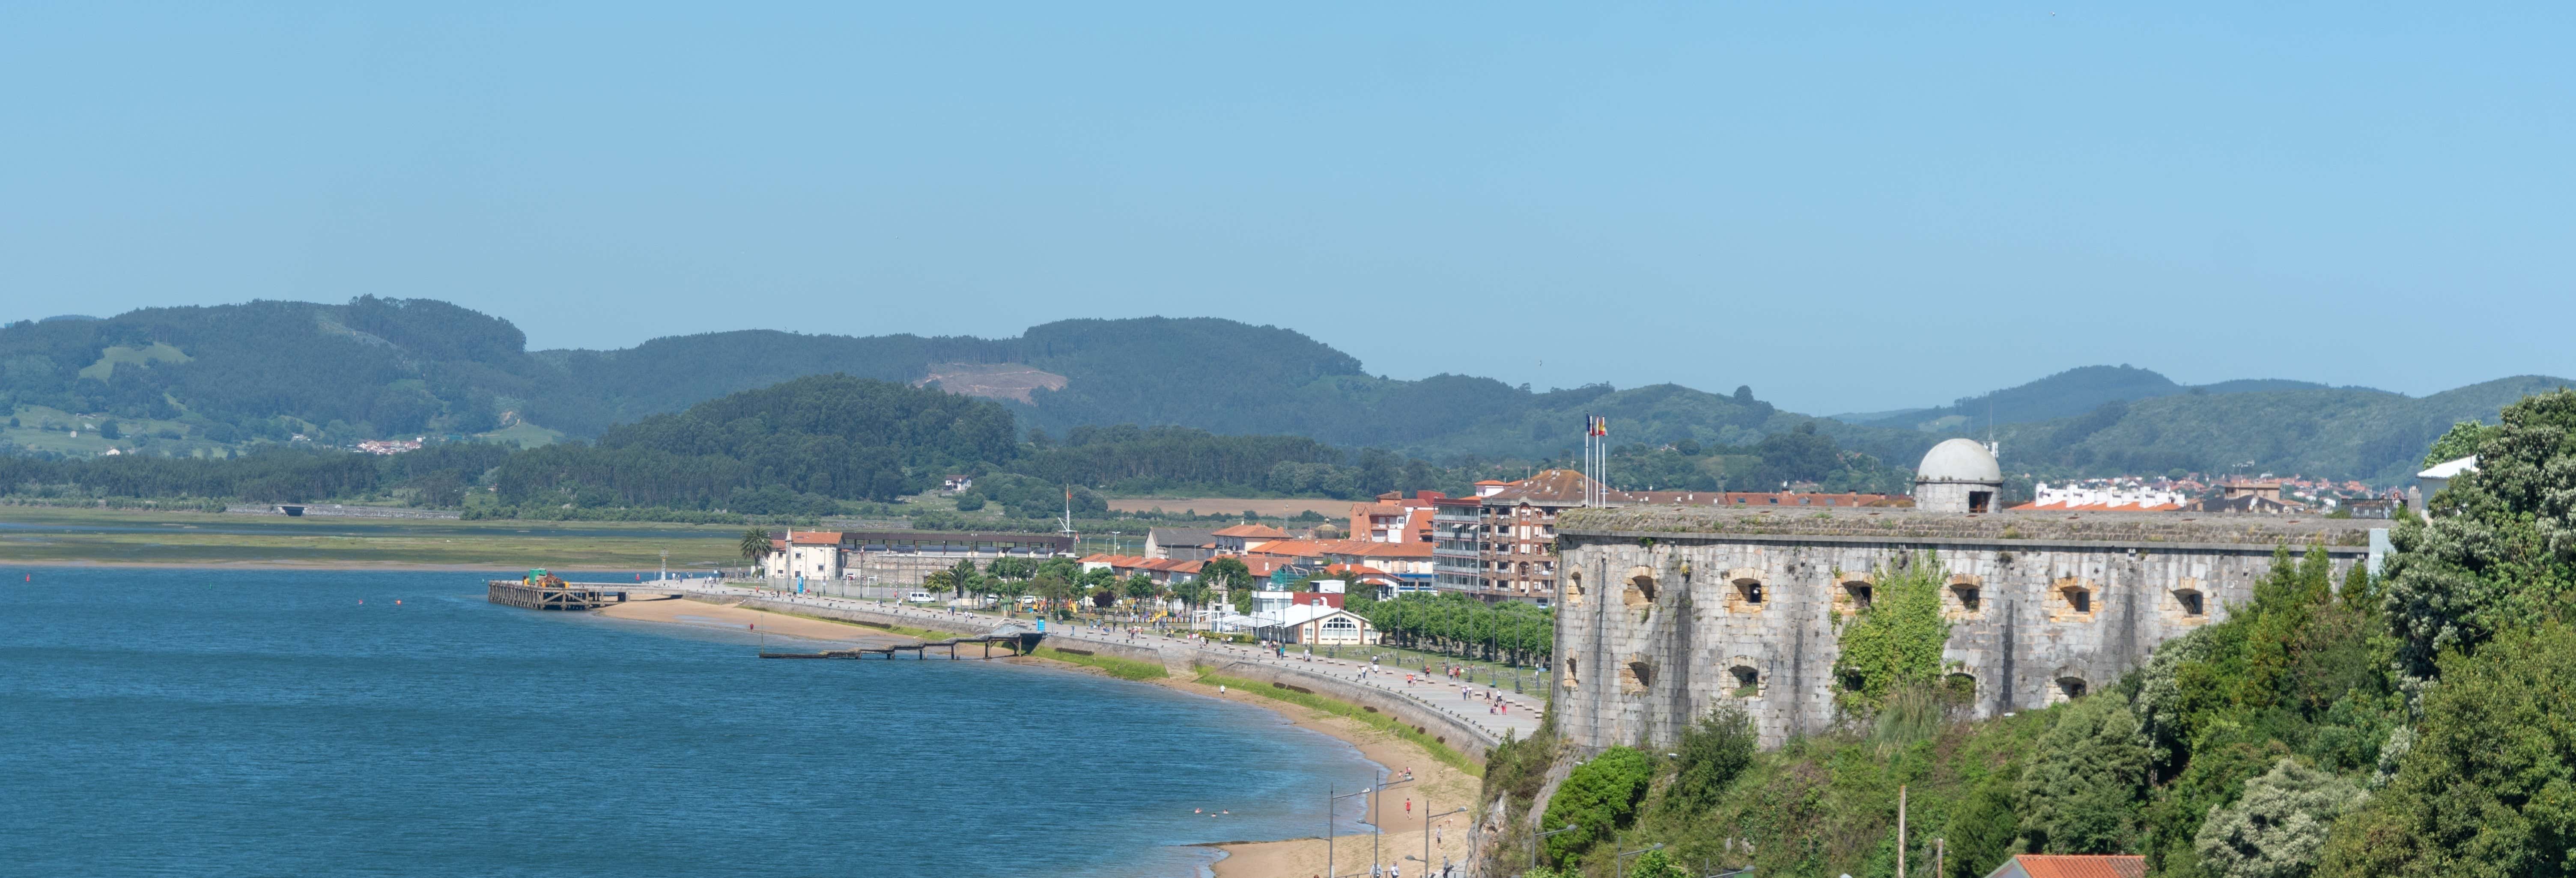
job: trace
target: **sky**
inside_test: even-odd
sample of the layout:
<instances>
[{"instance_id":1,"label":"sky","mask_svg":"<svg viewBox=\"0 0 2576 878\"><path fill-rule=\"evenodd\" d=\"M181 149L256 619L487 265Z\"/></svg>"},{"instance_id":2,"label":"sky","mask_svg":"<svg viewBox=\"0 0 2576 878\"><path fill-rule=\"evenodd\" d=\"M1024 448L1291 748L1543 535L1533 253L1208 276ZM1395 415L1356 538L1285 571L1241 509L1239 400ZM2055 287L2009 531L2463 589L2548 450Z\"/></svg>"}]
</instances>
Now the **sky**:
<instances>
[{"instance_id":1,"label":"sky","mask_svg":"<svg viewBox=\"0 0 2576 878\"><path fill-rule=\"evenodd\" d=\"M624 347L657 336L749 328L844 334L1013 335L1033 324L1072 317L1214 316L1297 329L1397 378L1461 372L1546 387L1673 382L1824 413L1932 405L2086 364L2137 364L2188 383L2278 376L2422 394L2517 373L2576 374L2576 62L2576 5L1983 3L1980 4L1118 4L8 4L0 16L0 319L273 299L337 302L362 294L444 299L512 320L536 347Z\"/></svg>"}]
</instances>

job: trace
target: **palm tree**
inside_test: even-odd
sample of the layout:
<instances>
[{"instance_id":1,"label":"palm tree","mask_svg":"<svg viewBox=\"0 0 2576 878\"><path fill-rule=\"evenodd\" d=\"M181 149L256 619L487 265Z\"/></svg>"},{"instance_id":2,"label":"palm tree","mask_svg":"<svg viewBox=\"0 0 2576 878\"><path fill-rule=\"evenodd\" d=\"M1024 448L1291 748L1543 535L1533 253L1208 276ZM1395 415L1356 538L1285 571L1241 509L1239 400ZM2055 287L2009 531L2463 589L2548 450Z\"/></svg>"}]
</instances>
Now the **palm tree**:
<instances>
[{"instance_id":1,"label":"palm tree","mask_svg":"<svg viewBox=\"0 0 2576 878\"><path fill-rule=\"evenodd\" d=\"M749 529L742 534L739 544L739 552L746 561L756 564L771 551L771 537L762 529Z\"/></svg>"}]
</instances>

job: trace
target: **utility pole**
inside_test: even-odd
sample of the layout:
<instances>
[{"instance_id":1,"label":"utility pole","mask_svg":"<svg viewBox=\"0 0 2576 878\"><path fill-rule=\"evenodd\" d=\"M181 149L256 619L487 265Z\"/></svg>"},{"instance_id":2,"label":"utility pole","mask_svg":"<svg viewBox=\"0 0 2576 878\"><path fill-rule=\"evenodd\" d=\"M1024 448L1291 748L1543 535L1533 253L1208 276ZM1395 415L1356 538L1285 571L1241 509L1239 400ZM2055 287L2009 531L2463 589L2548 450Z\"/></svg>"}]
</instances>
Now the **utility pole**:
<instances>
[{"instance_id":1,"label":"utility pole","mask_svg":"<svg viewBox=\"0 0 2576 878\"><path fill-rule=\"evenodd\" d=\"M1898 859L1896 865L1896 878L1905 878L1907 858L1907 787L1900 784L1899 822L1897 833Z\"/></svg>"}]
</instances>

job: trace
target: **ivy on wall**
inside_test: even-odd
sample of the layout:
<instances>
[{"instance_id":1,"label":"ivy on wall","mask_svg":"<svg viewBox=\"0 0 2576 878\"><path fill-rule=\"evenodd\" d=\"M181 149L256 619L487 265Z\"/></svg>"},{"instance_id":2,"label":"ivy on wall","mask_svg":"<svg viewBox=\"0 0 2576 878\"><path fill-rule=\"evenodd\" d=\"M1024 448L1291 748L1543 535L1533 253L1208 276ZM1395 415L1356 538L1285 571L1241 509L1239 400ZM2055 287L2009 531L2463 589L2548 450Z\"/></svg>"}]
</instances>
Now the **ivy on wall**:
<instances>
[{"instance_id":1,"label":"ivy on wall","mask_svg":"<svg viewBox=\"0 0 2576 878\"><path fill-rule=\"evenodd\" d=\"M1927 551L1910 563L1877 570L1870 604L1839 630L1840 656L1836 664L1836 704L1849 714L1868 714L1885 704L1892 693L1910 687L1938 684L1944 669L1942 655L1951 627L1942 612L1940 565L1936 554Z\"/></svg>"}]
</instances>

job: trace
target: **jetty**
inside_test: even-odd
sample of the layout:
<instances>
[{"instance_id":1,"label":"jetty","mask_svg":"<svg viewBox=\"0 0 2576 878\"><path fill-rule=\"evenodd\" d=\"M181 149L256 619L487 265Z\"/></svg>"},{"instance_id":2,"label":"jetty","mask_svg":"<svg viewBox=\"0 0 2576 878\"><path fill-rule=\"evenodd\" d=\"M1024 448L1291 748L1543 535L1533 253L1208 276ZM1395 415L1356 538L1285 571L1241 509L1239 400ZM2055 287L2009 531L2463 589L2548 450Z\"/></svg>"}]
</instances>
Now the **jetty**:
<instances>
[{"instance_id":1,"label":"jetty","mask_svg":"<svg viewBox=\"0 0 2576 878\"><path fill-rule=\"evenodd\" d=\"M966 645L981 645L982 659L991 660L995 644L1006 646L1011 656L1026 655L1046 636L1039 632L1017 631L882 647L835 650L808 653L760 652L759 657L765 659L861 659L871 657L893 660L897 652L914 651L917 660L923 660L930 649L945 649L950 660L960 659L959 647Z\"/></svg>"},{"instance_id":2,"label":"jetty","mask_svg":"<svg viewBox=\"0 0 2576 878\"><path fill-rule=\"evenodd\" d=\"M490 602L529 609L583 611L601 608L613 603L622 603L628 601L628 592L590 584L567 583L560 585L532 585L522 580L489 580L487 597Z\"/></svg>"}]
</instances>

